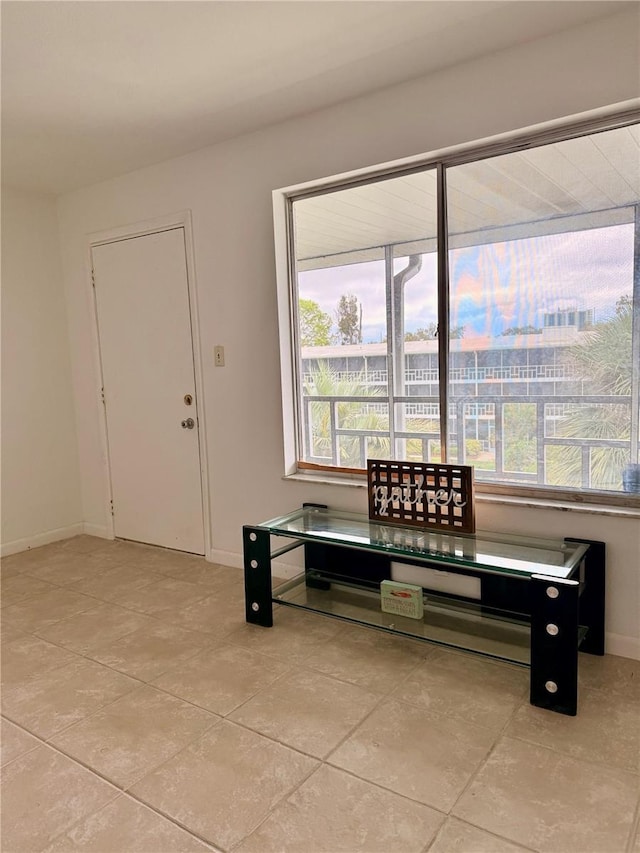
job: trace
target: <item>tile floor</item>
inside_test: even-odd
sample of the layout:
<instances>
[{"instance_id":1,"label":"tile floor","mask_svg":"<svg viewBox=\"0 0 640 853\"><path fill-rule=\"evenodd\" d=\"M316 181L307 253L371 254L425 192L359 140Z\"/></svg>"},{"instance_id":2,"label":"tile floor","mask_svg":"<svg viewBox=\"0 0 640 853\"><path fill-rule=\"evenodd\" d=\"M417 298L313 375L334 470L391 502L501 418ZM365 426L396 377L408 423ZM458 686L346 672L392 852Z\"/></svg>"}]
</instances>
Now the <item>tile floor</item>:
<instances>
[{"instance_id":1,"label":"tile floor","mask_svg":"<svg viewBox=\"0 0 640 853\"><path fill-rule=\"evenodd\" d=\"M527 670L392 637L287 608L278 608L273 630L244 624L242 572L206 563L203 559L138 545L82 536L6 558L2 565L2 853L89 851L96 853L184 853L196 851L331 853L516 853L527 850L566 853L640 853L638 810L640 772L640 663L620 658L581 656L580 714L574 719L533 708L527 702Z\"/></svg>"}]
</instances>

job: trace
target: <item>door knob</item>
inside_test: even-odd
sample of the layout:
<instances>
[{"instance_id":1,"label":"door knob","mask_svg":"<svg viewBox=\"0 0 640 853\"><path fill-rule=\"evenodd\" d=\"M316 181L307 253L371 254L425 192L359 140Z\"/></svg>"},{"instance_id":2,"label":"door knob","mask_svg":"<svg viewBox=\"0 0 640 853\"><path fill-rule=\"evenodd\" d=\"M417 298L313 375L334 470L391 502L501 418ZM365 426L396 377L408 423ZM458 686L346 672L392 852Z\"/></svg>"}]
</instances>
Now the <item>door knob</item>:
<instances>
[{"instance_id":1,"label":"door knob","mask_svg":"<svg viewBox=\"0 0 640 853\"><path fill-rule=\"evenodd\" d=\"M181 422L181 425L183 429L193 429L195 425L195 420L192 418L187 418Z\"/></svg>"}]
</instances>

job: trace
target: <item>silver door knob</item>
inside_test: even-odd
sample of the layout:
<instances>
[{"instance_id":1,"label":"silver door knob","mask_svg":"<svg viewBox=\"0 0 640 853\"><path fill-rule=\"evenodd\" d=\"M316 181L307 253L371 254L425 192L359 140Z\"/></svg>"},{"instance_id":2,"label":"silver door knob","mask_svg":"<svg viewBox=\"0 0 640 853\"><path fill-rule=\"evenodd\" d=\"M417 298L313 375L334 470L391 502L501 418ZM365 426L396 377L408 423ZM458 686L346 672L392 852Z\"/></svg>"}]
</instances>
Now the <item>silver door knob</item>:
<instances>
[{"instance_id":1,"label":"silver door knob","mask_svg":"<svg viewBox=\"0 0 640 853\"><path fill-rule=\"evenodd\" d=\"M187 418L181 422L181 425L183 429L193 429L195 425L195 420L192 418Z\"/></svg>"}]
</instances>

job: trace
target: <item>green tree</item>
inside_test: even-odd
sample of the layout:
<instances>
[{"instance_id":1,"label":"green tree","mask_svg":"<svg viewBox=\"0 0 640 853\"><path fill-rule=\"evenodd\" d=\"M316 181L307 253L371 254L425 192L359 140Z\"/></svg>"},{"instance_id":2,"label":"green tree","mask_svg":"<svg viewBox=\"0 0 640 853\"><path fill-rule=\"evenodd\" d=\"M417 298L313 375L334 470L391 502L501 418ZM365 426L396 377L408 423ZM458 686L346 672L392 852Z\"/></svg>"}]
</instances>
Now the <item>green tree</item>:
<instances>
[{"instance_id":1,"label":"green tree","mask_svg":"<svg viewBox=\"0 0 640 853\"><path fill-rule=\"evenodd\" d=\"M510 472L522 472L535 473L537 461L536 410L535 404L523 403L506 403L503 407L503 460L504 470Z\"/></svg>"},{"instance_id":2,"label":"green tree","mask_svg":"<svg viewBox=\"0 0 640 853\"><path fill-rule=\"evenodd\" d=\"M414 332L405 332L404 338L405 342L416 341L433 340L437 338L437 332L438 328L437 323L433 322L426 327L419 328Z\"/></svg>"},{"instance_id":3,"label":"green tree","mask_svg":"<svg viewBox=\"0 0 640 853\"><path fill-rule=\"evenodd\" d=\"M310 299L300 299L298 304L299 312L300 346L327 346L332 343L331 332L332 320L330 315L322 310L316 302Z\"/></svg>"},{"instance_id":4,"label":"green tree","mask_svg":"<svg viewBox=\"0 0 640 853\"><path fill-rule=\"evenodd\" d=\"M590 381L593 394L630 395L632 378L631 357L633 308L631 299L627 296L621 296L616 303L615 316L609 320L591 327L585 334L585 341L571 351L571 359L579 374Z\"/></svg>"},{"instance_id":5,"label":"green tree","mask_svg":"<svg viewBox=\"0 0 640 853\"><path fill-rule=\"evenodd\" d=\"M357 344L362 343L362 308L355 296L351 294L345 294L340 297L336 312L336 322L338 343L342 345Z\"/></svg>"},{"instance_id":6,"label":"green tree","mask_svg":"<svg viewBox=\"0 0 640 853\"><path fill-rule=\"evenodd\" d=\"M336 406L336 425L339 429L356 430L368 433L364 450L365 458L389 459L391 454L391 442L389 434L389 418L386 409L386 395L384 391L368 384L363 373L350 378L340 377L327 361L319 361L317 367L310 372L304 384L304 393L315 398L310 407L311 452L313 456L328 459L332 458L331 407L335 404L322 397L363 397L363 400L338 402ZM417 437L406 439L406 458L415 461L440 461L440 447L438 441L429 441L431 458L425 458L422 435L439 434L439 422L429 419L412 417L409 430ZM362 468L361 447L361 437L356 435L343 435L338 440L338 466L357 468Z\"/></svg>"},{"instance_id":7,"label":"green tree","mask_svg":"<svg viewBox=\"0 0 640 853\"><path fill-rule=\"evenodd\" d=\"M323 401L321 397L363 397L372 398L372 404L383 394L380 390L366 384L364 375L360 374L354 378L340 378L327 362L320 361L317 367L311 371L304 388L305 394L319 398L310 405L312 456L332 458L331 408L334 404L329 401ZM390 448L388 416L372 408L365 399L361 402L347 401L337 403L336 422L338 428L364 430L374 433L368 439L365 455L371 458L389 458ZM341 436L338 449L340 467L361 468L360 441L359 436Z\"/></svg>"},{"instance_id":8,"label":"green tree","mask_svg":"<svg viewBox=\"0 0 640 853\"><path fill-rule=\"evenodd\" d=\"M438 335L438 323L432 322L426 327L420 327L414 332L409 331L405 332L404 338L405 342L420 341L424 341L437 339ZM450 340L464 338L465 325L450 328L449 337ZM385 335L381 342L386 342L386 337Z\"/></svg>"},{"instance_id":9,"label":"green tree","mask_svg":"<svg viewBox=\"0 0 640 853\"><path fill-rule=\"evenodd\" d=\"M584 340L570 351L569 359L574 375L587 383L588 394L628 397L631 393L632 373L632 328L633 308L631 298L622 295L616 304L615 316L591 327L584 333ZM630 440L629 402L619 404L575 404L558 425L557 437L589 439L613 439ZM590 454L592 486L596 488L618 490L622 487L621 472L629 460L629 449L624 447L593 447ZM547 481L553 484L581 484L581 454L578 448L568 447L548 454Z\"/></svg>"},{"instance_id":10,"label":"green tree","mask_svg":"<svg viewBox=\"0 0 640 853\"><path fill-rule=\"evenodd\" d=\"M501 334L503 336L520 335L541 334L543 329L529 325L526 326L518 327L510 327L504 330Z\"/></svg>"}]
</instances>

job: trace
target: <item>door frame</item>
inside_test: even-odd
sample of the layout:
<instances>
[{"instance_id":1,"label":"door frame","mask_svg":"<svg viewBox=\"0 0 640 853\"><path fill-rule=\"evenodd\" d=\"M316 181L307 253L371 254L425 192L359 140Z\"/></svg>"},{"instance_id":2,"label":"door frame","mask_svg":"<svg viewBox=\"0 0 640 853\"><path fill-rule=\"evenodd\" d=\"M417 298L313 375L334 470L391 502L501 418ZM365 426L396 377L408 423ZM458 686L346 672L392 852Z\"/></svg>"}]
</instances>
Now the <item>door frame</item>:
<instances>
[{"instance_id":1,"label":"door frame","mask_svg":"<svg viewBox=\"0 0 640 853\"><path fill-rule=\"evenodd\" d=\"M191 335L196 397L198 406L197 429L199 445L200 475L203 519L204 558L211 562L212 544L209 471L206 435L206 416L204 399L203 355L201 343L199 311L197 296L194 247L191 210L184 210L152 219L87 234L87 280L90 297L90 311L92 315L91 334L96 367L96 403L99 413L99 427L105 479L105 513L108 538L115 539L115 528L113 510L113 496L106 413L103 393L104 381L99 332L97 299L93 278L93 247L182 228L184 233L185 253L189 306L191 321Z\"/></svg>"}]
</instances>

